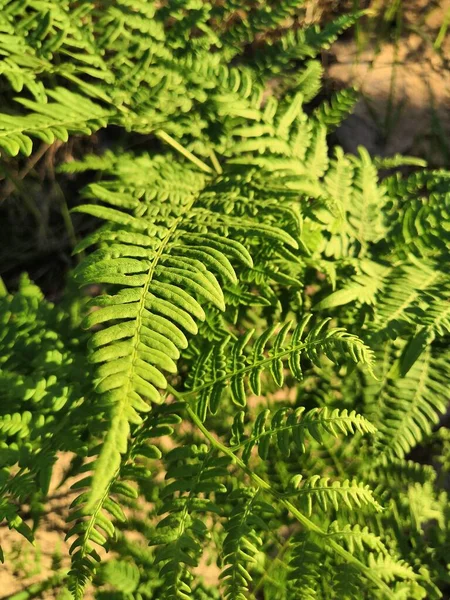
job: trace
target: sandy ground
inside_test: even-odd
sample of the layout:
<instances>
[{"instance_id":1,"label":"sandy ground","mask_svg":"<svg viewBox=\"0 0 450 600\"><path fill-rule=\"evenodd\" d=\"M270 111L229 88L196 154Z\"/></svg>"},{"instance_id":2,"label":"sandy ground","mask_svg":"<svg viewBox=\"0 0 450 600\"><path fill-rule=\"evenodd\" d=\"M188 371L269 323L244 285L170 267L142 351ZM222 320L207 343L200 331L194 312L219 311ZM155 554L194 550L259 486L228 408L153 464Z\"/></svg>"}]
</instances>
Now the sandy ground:
<instances>
[{"instance_id":1,"label":"sandy ground","mask_svg":"<svg viewBox=\"0 0 450 600\"><path fill-rule=\"evenodd\" d=\"M0 599L7 598L32 584L43 581L59 569L69 565L68 554L69 544L63 540L68 529L65 519L69 505L77 494L70 491L70 486L76 479L72 479L60 487L59 486L64 474L70 465L71 456L66 454L60 456L55 466L49 492L48 511L35 535L35 542L34 546L14 531L10 531L6 526L0 527L0 544L5 554L5 563L0 566ZM54 598L53 594L46 592L40 597L50 600ZM32 526L32 522L27 520L27 525Z\"/></svg>"},{"instance_id":2,"label":"sandy ground","mask_svg":"<svg viewBox=\"0 0 450 600\"><path fill-rule=\"evenodd\" d=\"M355 152L358 145L363 145L373 154L388 156L399 153L425 158L433 166L448 166L450 159L450 34L444 37L438 54L431 44L437 37L446 12L450 10L450 0L441 0L440 6L424 14L418 9L427 7L428 1L418 0L414 2L405 2L404 24L418 31L403 34L398 44L386 43L378 50L370 45L359 51L354 41L338 41L332 48L333 61L326 70L327 77L343 87L355 85L363 94L353 113L337 131L339 141L346 151ZM408 4L415 7L408 10Z\"/></svg>"}]
</instances>

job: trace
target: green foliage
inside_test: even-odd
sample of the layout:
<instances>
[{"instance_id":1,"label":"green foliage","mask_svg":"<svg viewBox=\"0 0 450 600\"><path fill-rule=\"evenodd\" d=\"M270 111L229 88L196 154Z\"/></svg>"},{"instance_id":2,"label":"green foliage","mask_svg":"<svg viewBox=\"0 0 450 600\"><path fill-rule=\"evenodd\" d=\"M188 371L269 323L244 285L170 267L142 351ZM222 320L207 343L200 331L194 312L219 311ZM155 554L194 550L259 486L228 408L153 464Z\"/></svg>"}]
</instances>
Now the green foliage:
<instances>
[{"instance_id":1,"label":"green foliage","mask_svg":"<svg viewBox=\"0 0 450 600\"><path fill-rule=\"evenodd\" d=\"M322 68L314 58L359 16L346 13L323 30L302 26L303 2L201 2L196 0L91 2L0 0L3 112L0 119L0 147L5 156L30 155L36 138L47 144L99 131L120 131L120 140L107 149L58 166L66 175L86 177L83 201L73 212L99 222L73 249L78 258L65 299L56 307L24 276L15 295L0 288L0 394L0 514L8 526L30 541L44 514L53 468L60 452L75 455L65 479L76 476L66 532L72 566L47 583L63 598L81 599L92 584L96 598L176 599L313 598L441 598L448 583L448 500L444 487L448 465L448 436L440 421L447 405L450 277L447 273L449 173L420 170L406 176L396 172L380 182L378 168L397 168L402 159L373 160L364 148L354 157L328 145L327 135L350 110L356 94L344 91L312 109L308 104L320 91ZM23 506L32 506L30 527ZM74 291L74 281L91 297Z\"/></svg>"}]
</instances>

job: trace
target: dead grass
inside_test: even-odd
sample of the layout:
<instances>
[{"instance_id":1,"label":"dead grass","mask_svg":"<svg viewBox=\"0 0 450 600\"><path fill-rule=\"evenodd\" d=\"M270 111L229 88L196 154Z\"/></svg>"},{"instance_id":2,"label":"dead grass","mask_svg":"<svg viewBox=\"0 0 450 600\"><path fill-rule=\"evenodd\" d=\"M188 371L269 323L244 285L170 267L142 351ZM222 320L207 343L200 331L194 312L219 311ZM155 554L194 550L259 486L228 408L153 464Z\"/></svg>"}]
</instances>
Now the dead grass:
<instances>
[{"instance_id":1,"label":"dead grass","mask_svg":"<svg viewBox=\"0 0 450 600\"><path fill-rule=\"evenodd\" d=\"M409 1L399 2L398 13L386 39L380 39L373 30L374 26L393 3L372 2L371 7L376 10L361 39L343 40L336 43L332 49L332 58L326 69L326 77L342 88L353 84L361 90L362 97L353 114L337 132L338 140L347 152L356 152L357 145L363 145L373 154L388 156L399 153L423 157L434 167L447 165L450 159L450 115L448 109L450 102L450 36L446 34L445 23L450 11L450 0L443 0L437 4L423 0Z\"/></svg>"}]
</instances>

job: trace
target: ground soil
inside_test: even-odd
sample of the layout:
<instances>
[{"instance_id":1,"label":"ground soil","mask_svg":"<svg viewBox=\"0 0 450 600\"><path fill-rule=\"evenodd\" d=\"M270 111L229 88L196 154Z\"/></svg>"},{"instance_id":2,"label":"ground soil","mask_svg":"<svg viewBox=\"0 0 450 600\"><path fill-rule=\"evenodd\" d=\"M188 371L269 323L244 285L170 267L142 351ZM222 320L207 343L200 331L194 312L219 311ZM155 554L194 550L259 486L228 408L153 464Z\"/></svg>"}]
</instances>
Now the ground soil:
<instances>
[{"instance_id":1,"label":"ground soil","mask_svg":"<svg viewBox=\"0 0 450 600\"><path fill-rule=\"evenodd\" d=\"M31 585L46 579L55 571L55 567L62 556L62 561L58 568L69 566L68 555L69 544L63 540L68 529L65 519L68 508L75 495L70 489L70 485L75 482L75 478L59 486L71 462L71 455L67 454L60 456L55 466L49 492L48 510L35 535L36 539L34 546L25 540L14 531L10 531L4 524L0 528L0 545L4 551L5 563L0 566L0 599L5 599ZM46 591L41 597L47 600L51 600L56 596ZM32 525L31 521L27 520L27 524Z\"/></svg>"},{"instance_id":2,"label":"ground soil","mask_svg":"<svg viewBox=\"0 0 450 600\"><path fill-rule=\"evenodd\" d=\"M356 86L363 95L351 115L337 131L338 142L349 152L356 152L358 145L364 145L372 155L390 156L399 153L425 158L434 167L449 166L450 160L450 35L445 35L438 51L433 47L446 13L450 10L450 0L442 0L439 6L424 13L419 11L432 3L419 1L405 3L402 25L404 31L397 41L381 43L375 38L358 45L354 38L339 41L332 47L331 58L326 69L326 76L339 87Z\"/></svg>"}]
</instances>

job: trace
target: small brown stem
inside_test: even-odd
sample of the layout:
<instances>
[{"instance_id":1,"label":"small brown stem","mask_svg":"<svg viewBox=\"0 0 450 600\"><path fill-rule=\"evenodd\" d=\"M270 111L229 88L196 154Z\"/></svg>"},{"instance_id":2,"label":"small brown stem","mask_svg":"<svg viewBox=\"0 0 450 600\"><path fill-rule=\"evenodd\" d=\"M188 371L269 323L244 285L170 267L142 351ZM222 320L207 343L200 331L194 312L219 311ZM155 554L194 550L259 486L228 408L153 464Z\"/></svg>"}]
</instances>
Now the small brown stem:
<instances>
[{"instance_id":1,"label":"small brown stem","mask_svg":"<svg viewBox=\"0 0 450 600\"><path fill-rule=\"evenodd\" d=\"M51 145L43 143L37 152L30 157L23 168L17 174L13 176L10 174L7 181L6 181L0 194L0 203L6 200L16 188L19 192L21 191L19 182L25 178L49 149L53 146Z\"/></svg>"}]
</instances>

